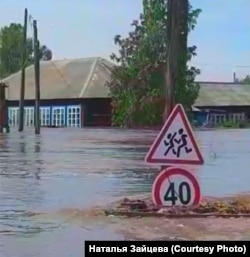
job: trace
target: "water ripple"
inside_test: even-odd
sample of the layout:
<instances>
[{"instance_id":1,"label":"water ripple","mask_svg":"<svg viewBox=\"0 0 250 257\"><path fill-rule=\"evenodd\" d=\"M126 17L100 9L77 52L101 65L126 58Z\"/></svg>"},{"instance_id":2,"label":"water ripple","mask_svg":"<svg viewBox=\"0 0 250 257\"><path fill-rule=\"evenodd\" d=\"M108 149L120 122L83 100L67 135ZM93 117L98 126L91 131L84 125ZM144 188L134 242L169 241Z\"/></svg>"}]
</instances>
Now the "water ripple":
<instances>
[{"instance_id":1,"label":"water ripple","mask_svg":"<svg viewBox=\"0 0 250 257\"><path fill-rule=\"evenodd\" d=\"M0 210L0 247L7 256L47 256L43 249L56 249L61 246L65 251L60 253L61 257L72 256L66 254L65 245L56 243L55 238L61 238L62 243L66 235L76 239L76 234L81 241L91 238L112 239L119 238L113 232L93 228L89 230L82 230L78 227L69 226L65 220L52 220L45 218L38 219L34 218L40 213L55 212L64 208L83 209L95 205L107 203L121 197L139 193L150 192L153 181L158 172L158 168L151 168L144 163L145 153L156 135L156 131L143 131L120 129L42 129L41 135L35 135L33 130L26 130L23 134L13 131L9 134L0 136L0 197L1 201ZM197 175L204 195L221 196L250 191L250 175L249 171L250 163L249 155L250 151L250 130L245 130L235 130L201 131L196 133L205 161L205 166L197 168ZM23 242L23 248L19 252L20 244L19 238L28 237L34 243L28 246ZM68 239L74 245L77 240L73 242ZM44 239L47 243L44 246Z\"/></svg>"}]
</instances>

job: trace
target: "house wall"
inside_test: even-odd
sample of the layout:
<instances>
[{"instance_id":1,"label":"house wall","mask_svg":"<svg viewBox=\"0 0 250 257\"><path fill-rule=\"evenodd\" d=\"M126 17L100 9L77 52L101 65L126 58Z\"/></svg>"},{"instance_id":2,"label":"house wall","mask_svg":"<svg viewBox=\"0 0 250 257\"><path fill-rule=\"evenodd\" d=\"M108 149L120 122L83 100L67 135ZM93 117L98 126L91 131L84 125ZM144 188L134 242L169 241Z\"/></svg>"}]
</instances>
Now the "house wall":
<instances>
[{"instance_id":1,"label":"house wall","mask_svg":"<svg viewBox=\"0 0 250 257\"><path fill-rule=\"evenodd\" d=\"M202 126L206 124L208 120L208 113L206 112L200 111L202 112L193 112L193 119L196 125L198 126Z\"/></svg>"},{"instance_id":2,"label":"house wall","mask_svg":"<svg viewBox=\"0 0 250 257\"><path fill-rule=\"evenodd\" d=\"M86 126L111 126L111 118L112 112L111 99L101 98L94 98L92 99L85 99L84 107L85 111L84 124Z\"/></svg>"},{"instance_id":3,"label":"house wall","mask_svg":"<svg viewBox=\"0 0 250 257\"><path fill-rule=\"evenodd\" d=\"M112 112L111 99L105 98L94 98L90 99L67 99L45 100L41 100L40 105L40 114L41 126L73 127L98 126L111 126L111 116ZM193 112L193 117L197 125L201 126L207 123L214 124L218 124L230 120L238 121L249 120L250 122L250 105L248 106L199 106L200 112ZM17 126L19 118L19 101L7 101L9 121L9 126ZM25 126L34 126L34 100L25 100Z\"/></svg>"},{"instance_id":4,"label":"house wall","mask_svg":"<svg viewBox=\"0 0 250 257\"><path fill-rule=\"evenodd\" d=\"M40 105L40 118L41 126L50 127L73 127L96 126L111 126L111 103L110 99L58 99L56 100L41 100ZM19 101L8 101L8 106L9 126L18 126L19 120ZM25 100L25 127L34 126L34 100Z\"/></svg>"},{"instance_id":5,"label":"house wall","mask_svg":"<svg viewBox=\"0 0 250 257\"><path fill-rule=\"evenodd\" d=\"M240 122L250 121L250 106L202 106L203 107L199 107L199 109L204 110L208 110L209 112L209 123L212 124L218 124L229 121Z\"/></svg>"},{"instance_id":6,"label":"house wall","mask_svg":"<svg viewBox=\"0 0 250 257\"><path fill-rule=\"evenodd\" d=\"M59 100L41 100L40 105L40 118L41 126L50 127L50 126L59 127L81 127L81 120L82 114L81 101L77 99L78 100L67 100L61 99ZM8 101L7 106L8 104L8 110L9 126L13 127L14 126L18 126L19 122L19 105L18 101ZM24 125L27 127L34 126L34 100L26 100L25 103L25 109L24 107L25 112Z\"/></svg>"}]
</instances>

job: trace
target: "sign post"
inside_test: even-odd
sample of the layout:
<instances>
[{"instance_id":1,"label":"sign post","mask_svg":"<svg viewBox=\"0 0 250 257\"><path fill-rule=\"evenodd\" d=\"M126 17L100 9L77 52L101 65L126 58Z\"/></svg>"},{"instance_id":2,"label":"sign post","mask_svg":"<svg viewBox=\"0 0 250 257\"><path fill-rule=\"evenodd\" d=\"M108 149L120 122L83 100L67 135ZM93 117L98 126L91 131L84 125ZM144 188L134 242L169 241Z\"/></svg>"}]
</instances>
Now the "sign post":
<instances>
[{"instance_id":1,"label":"sign post","mask_svg":"<svg viewBox=\"0 0 250 257\"><path fill-rule=\"evenodd\" d=\"M183 108L180 104L177 104L166 121L157 137L150 148L148 153L145 159L146 163L150 164L159 165L170 165L168 164L176 165L180 164L193 165L202 165L204 162L200 151L197 144L193 133L187 117Z\"/></svg>"},{"instance_id":2,"label":"sign post","mask_svg":"<svg viewBox=\"0 0 250 257\"><path fill-rule=\"evenodd\" d=\"M197 205L200 200L200 189L199 184L194 175L188 170L178 167L178 165L203 165L204 161L200 150L197 143L191 126L185 113L183 106L179 104L177 104L172 111L149 150L144 161L148 164L153 165L167 166L167 168L163 168L156 178L152 190L152 197L155 204L159 206L192 205Z\"/></svg>"}]
</instances>

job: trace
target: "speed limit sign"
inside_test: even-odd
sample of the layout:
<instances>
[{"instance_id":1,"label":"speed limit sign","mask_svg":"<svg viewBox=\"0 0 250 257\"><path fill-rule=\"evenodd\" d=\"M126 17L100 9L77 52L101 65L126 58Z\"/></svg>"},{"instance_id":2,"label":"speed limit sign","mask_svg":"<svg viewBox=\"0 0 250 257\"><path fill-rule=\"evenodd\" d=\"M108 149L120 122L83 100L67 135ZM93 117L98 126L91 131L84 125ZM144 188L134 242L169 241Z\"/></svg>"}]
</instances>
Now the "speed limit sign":
<instances>
[{"instance_id":1,"label":"speed limit sign","mask_svg":"<svg viewBox=\"0 0 250 257\"><path fill-rule=\"evenodd\" d=\"M197 205L200 200L200 188L198 182L194 176L190 172L186 170L181 168L170 167L163 170L156 178L153 185L152 191L152 195L153 201L155 205L162 206L169 206L186 205L184 206L193 205Z\"/></svg>"}]
</instances>

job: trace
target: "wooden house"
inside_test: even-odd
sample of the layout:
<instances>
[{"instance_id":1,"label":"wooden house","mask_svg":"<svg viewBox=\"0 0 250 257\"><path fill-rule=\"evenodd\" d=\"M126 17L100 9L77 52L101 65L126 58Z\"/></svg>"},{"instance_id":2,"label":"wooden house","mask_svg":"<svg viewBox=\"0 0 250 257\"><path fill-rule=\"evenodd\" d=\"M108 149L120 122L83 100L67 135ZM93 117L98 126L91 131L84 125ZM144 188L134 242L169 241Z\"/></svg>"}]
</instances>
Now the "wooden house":
<instances>
[{"instance_id":1,"label":"wooden house","mask_svg":"<svg viewBox=\"0 0 250 257\"><path fill-rule=\"evenodd\" d=\"M41 61L40 66L41 103L40 108L40 118L41 126L70 127L99 126L106 126L111 124L111 107L108 88L105 85L110 78L110 70L114 64L108 60L98 57L86 58L70 60L48 61ZM19 72L3 80L8 86L6 93L8 108L8 117L10 126L17 126L19 121L19 99L20 91L21 73ZM35 92L34 67L33 65L26 68L25 103L25 126L34 126L34 104Z\"/></svg>"}]
</instances>

